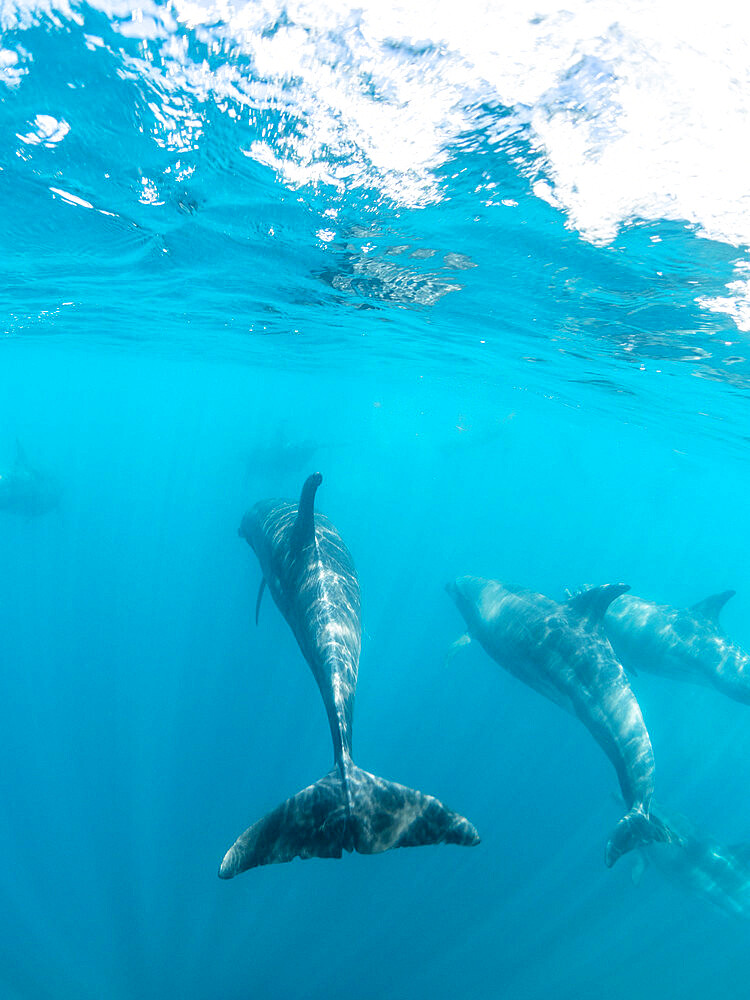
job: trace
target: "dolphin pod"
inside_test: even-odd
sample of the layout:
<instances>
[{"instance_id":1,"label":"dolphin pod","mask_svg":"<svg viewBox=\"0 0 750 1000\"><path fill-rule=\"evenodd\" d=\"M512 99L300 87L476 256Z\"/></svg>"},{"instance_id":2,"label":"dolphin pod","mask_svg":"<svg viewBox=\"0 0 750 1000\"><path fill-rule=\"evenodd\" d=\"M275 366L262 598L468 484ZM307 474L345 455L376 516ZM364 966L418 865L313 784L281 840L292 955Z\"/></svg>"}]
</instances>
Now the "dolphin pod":
<instances>
[{"instance_id":1,"label":"dolphin pod","mask_svg":"<svg viewBox=\"0 0 750 1000\"><path fill-rule=\"evenodd\" d=\"M476 638L488 654L513 675L578 718L589 731L614 766L628 811L618 824L606 845L605 862L609 868L626 852L652 841L669 841L672 837L666 826L649 813L654 787L654 760L650 739L638 704L624 672L604 634L602 622L607 606L629 588L624 584L607 585L586 591L561 604L533 591L474 576L462 576L446 586L468 626L467 638Z\"/></svg>"},{"instance_id":2,"label":"dolphin pod","mask_svg":"<svg viewBox=\"0 0 750 1000\"><path fill-rule=\"evenodd\" d=\"M359 582L353 561L339 533L327 517L314 512L314 499L323 477L315 473L304 482L299 502L284 500L262 500L244 515L239 531L257 555L263 574L256 607L256 621L265 585L292 630L317 683L327 714L333 743L334 766L326 776L289 799L246 830L227 851L219 870L219 876L226 879L257 866L313 857L340 858L344 850L373 855L393 848L442 843L474 845L480 840L470 821L444 807L436 798L369 774L352 763L352 719L361 642Z\"/></svg>"},{"instance_id":3,"label":"dolphin pod","mask_svg":"<svg viewBox=\"0 0 750 1000\"><path fill-rule=\"evenodd\" d=\"M669 677L711 685L732 699L750 705L750 656L725 636L719 623L719 612L735 592L728 590L708 597L686 610L653 603L631 595L624 595L610 607L605 618L605 631L616 653L627 670L635 673L641 670Z\"/></svg>"},{"instance_id":4,"label":"dolphin pod","mask_svg":"<svg viewBox=\"0 0 750 1000\"><path fill-rule=\"evenodd\" d=\"M717 615L734 591L717 594L686 610L653 604L628 594L628 585L614 584L585 589L561 603L524 588L474 576L460 576L446 586L466 621L467 632L451 646L451 653L474 639L507 671L579 719L614 766L626 810L607 842L604 861L609 868L625 853L636 850L638 873L648 860L671 879L732 913L750 916L750 850L745 844L727 848L695 832L687 821L653 809L654 757L648 730L624 668L709 683L739 701L750 702L750 658L721 632ZM480 841L472 824L433 797L372 775L352 761L352 720L361 645L360 588L351 555L331 521L313 508L322 477L316 473L305 480L299 501L271 499L258 502L244 515L239 530L258 558L262 574L255 610L257 623L266 587L291 629L317 683L328 719L333 745L333 767L324 777L291 797L243 832L225 854L218 875L225 880L257 866L313 857L340 858L344 851L374 854L398 847L445 843L472 846Z\"/></svg>"}]
</instances>

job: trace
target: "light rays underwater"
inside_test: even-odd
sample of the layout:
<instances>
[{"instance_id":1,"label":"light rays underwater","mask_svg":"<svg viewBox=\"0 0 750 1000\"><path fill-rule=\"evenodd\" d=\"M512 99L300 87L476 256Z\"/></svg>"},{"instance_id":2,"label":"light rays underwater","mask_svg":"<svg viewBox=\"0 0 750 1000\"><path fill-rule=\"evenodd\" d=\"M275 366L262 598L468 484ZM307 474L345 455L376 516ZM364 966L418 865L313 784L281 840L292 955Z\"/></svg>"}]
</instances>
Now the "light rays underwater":
<instances>
[{"instance_id":1,"label":"light rays underwater","mask_svg":"<svg viewBox=\"0 0 750 1000\"><path fill-rule=\"evenodd\" d=\"M746 200L741 136L750 101L741 17L722 4L700 16L667 7L573 4L570 9L437 5L430 20L398 5L173 3L132 9L110 4L0 4L0 201L5 219L0 288L0 605L3 609L2 754L0 993L14 1000L286 997L573 998L744 997L748 971L748 706L742 703L748 634ZM445 657L466 624L444 587L467 574L521 588L553 610L541 635L602 650L647 731L654 774L622 788L612 747L539 692L540 676L519 684L541 643L494 662L477 640ZM237 530L244 513L268 498L295 513L306 477L323 473L315 508L333 533L327 574L269 580L256 626L257 587L276 562L255 556ZM227 883L215 873L234 836L330 773L330 820L301 826L332 839L342 857L260 865ZM421 789L482 835L470 851L447 844L350 855L349 846L387 847L418 813ZM361 627L360 668L338 662L329 688L284 597L320 585L315 612L338 655ZM606 841L632 808L636 837L610 870L604 865ZM593 622L590 584L631 586ZM354 605L341 545L355 568L362 605L345 630L338 609ZM360 811L391 787L404 809ZM671 835L646 844L644 818Z\"/></svg>"}]
</instances>

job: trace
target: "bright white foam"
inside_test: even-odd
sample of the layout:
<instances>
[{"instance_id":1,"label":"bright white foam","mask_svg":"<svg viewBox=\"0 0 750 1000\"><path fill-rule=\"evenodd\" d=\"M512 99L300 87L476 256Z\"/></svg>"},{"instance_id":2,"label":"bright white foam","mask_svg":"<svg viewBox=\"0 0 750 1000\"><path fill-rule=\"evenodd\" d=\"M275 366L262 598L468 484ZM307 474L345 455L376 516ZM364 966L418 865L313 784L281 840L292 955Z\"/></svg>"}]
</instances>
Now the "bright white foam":
<instances>
[{"instance_id":1,"label":"bright white foam","mask_svg":"<svg viewBox=\"0 0 750 1000\"><path fill-rule=\"evenodd\" d=\"M4 84L10 88L18 86L26 72L26 70L20 62L18 52L0 47L0 83Z\"/></svg>"},{"instance_id":2,"label":"bright white foam","mask_svg":"<svg viewBox=\"0 0 750 1000\"><path fill-rule=\"evenodd\" d=\"M698 304L712 312L726 314L731 318L737 328L744 332L750 332L750 260L741 259L736 262L737 280L730 282L727 286L728 295L719 297L700 297L696 300Z\"/></svg>"},{"instance_id":3,"label":"bright white foam","mask_svg":"<svg viewBox=\"0 0 750 1000\"><path fill-rule=\"evenodd\" d=\"M447 147L477 123L473 108L480 102L511 107L527 120L556 203L567 212L571 226L598 243L611 241L621 223L633 218L686 220L706 236L750 246L750 187L746 165L750 147L750 68L746 41L750 27L750 9L731 0L720 0L702 9L671 0L656 5L642 0L574 0L565 12L549 2L538 4L531 19L527 0L502 3L439 1L427 7L370 0L354 15L348 3L331 0L235 4L178 0L171 7L178 22L209 44L227 44L249 58L263 89L241 88L249 99L286 103L307 125L291 148L274 150L281 163L295 159L294 168L335 160L348 184L376 174L387 194L409 205L439 198L432 173L445 159ZM207 89L230 96L230 80L215 71L202 81ZM268 35L284 13L288 24Z\"/></svg>"},{"instance_id":4,"label":"bright white foam","mask_svg":"<svg viewBox=\"0 0 750 1000\"><path fill-rule=\"evenodd\" d=\"M34 120L34 128L25 135L18 134L18 138L27 145L35 145L42 144L51 148L63 140L70 130L69 124L63 120L59 121L52 116L44 114L37 114Z\"/></svg>"}]
</instances>

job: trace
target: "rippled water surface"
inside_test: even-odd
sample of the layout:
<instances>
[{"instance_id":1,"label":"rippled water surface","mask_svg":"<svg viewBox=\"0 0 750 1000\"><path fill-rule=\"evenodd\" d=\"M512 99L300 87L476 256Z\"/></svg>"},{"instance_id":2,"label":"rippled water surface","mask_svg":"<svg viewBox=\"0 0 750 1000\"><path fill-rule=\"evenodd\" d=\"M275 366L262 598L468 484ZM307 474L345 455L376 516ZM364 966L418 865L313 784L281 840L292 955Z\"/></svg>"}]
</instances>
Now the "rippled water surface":
<instances>
[{"instance_id":1,"label":"rippled water surface","mask_svg":"<svg viewBox=\"0 0 750 1000\"><path fill-rule=\"evenodd\" d=\"M728 587L738 592L721 616L728 635L750 648L747 504L750 364L749 14L724 0L697 14L671 3L447 4L252 3L0 3L0 488L20 461L44 478L46 502L0 510L3 669L0 675L0 846L0 995L12 998L456 998L746 997L748 926L651 864L634 885L632 856L606 870L603 847L622 810L612 766L581 724L501 670L478 646L444 658L464 626L443 585L464 572L515 582L560 600L583 585L626 581L639 596L681 608ZM350 547L362 585L363 647L355 719L355 760L368 770L433 794L472 820L483 838L476 849L442 846L261 868L224 883L215 876L222 855L245 826L330 769L330 742L319 694L290 632L267 595L256 629L257 561L236 530L245 508L264 496L297 496L306 474L323 472L318 502ZM718 845L750 842L746 796L750 709L707 689L641 673L631 679L655 748L657 800Z\"/></svg>"}]
</instances>

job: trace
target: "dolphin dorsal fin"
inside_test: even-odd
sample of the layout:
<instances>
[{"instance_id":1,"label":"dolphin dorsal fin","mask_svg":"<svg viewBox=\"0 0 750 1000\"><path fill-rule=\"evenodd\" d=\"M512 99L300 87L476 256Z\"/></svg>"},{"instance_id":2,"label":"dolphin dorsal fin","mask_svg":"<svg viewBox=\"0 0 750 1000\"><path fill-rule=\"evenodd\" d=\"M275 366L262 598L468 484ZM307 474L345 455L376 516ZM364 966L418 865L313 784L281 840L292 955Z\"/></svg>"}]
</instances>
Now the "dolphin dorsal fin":
<instances>
[{"instance_id":1,"label":"dolphin dorsal fin","mask_svg":"<svg viewBox=\"0 0 750 1000\"><path fill-rule=\"evenodd\" d=\"M693 613L700 615L718 624L718 620L719 614L728 600L737 593L733 590L728 590L710 596L692 606L690 609Z\"/></svg>"},{"instance_id":2,"label":"dolphin dorsal fin","mask_svg":"<svg viewBox=\"0 0 750 1000\"><path fill-rule=\"evenodd\" d=\"M315 535L314 516L314 503L316 492L322 481L322 475L318 472L308 477L303 485L298 506L298 513L293 532L292 547L298 553L314 540Z\"/></svg>"},{"instance_id":3,"label":"dolphin dorsal fin","mask_svg":"<svg viewBox=\"0 0 750 1000\"><path fill-rule=\"evenodd\" d=\"M588 620L589 625L593 626L601 623L609 606L613 601L624 593L630 590L630 586L625 584L608 584L597 587L593 587L575 595L566 602L568 607Z\"/></svg>"}]
</instances>

